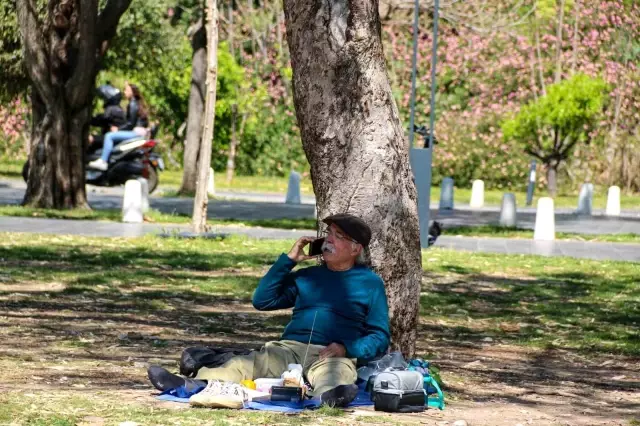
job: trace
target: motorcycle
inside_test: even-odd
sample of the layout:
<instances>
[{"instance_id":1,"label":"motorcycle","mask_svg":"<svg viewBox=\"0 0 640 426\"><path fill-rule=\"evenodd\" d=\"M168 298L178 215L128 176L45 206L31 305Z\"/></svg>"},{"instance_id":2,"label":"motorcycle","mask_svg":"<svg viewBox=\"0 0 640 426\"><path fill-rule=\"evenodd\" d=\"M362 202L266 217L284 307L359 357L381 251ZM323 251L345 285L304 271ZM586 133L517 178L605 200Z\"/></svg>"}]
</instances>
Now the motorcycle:
<instances>
[{"instance_id":1,"label":"motorcycle","mask_svg":"<svg viewBox=\"0 0 640 426\"><path fill-rule=\"evenodd\" d=\"M85 160L85 180L87 184L98 186L110 187L122 185L128 180L143 177L148 181L149 193L153 192L157 188L159 181L159 171L164 171L165 167L162 157L153 150L158 144L154 139L159 127L155 125L150 129L150 138L138 137L124 141L115 146L110 157L108 168L104 171L88 168L87 163L101 157L102 149L96 144L90 145ZM27 181L29 170L28 160L23 167L22 176Z\"/></svg>"}]
</instances>

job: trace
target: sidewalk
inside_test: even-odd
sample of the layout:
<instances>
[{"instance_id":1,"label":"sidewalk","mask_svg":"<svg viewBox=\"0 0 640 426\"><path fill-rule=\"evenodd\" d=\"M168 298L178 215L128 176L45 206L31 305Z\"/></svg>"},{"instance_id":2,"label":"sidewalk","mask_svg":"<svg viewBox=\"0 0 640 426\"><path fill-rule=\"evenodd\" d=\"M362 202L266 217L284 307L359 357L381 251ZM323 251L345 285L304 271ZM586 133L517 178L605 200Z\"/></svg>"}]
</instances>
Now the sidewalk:
<instances>
[{"instance_id":1,"label":"sidewalk","mask_svg":"<svg viewBox=\"0 0 640 426\"><path fill-rule=\"evenodd\" d=\"M563 256L588 259L640 262L640 244L612 243L573 241L554 241L550 242L519 239L461 237L441 236L437 241L436 247L475 252L483 252L505 254L518 254L548 256ZM151 234L165 234L189 232L189 227L182 225L135 224L74 220L42 219L13 217L0 217L0 232L40 233L49 234L62 234L95 237L135 237ZM212 229L212 233L231 234L238 234L261 239L296 239L304 235L313 235L313 231L304 231L275 229L255 227L217 226Z\"/></svg>"},{"instance_id":2,"label":"sidewalk","mask_svg":"<svg viewBox=\"0 0 640 426\"><path fill-rule=\"evenodd\" d=\"M209 200L208 219L217 219L256 220L261 219L291 219L314 218L315 208L313 197L303 197L302 204L284 204L284 195L231 192L219 192L216 198ZM594 216L577 216L572 209L558 208L555 215L556 232L583 234L640 234L640 211L626 211L619 217L608 217L601 211L594 212ZM485 225L497 225L499 217L499 207L487 207L480 209L473 209L464 205L457 205L456 209L451 211L439 211L436 204L432 204L430 219L442 222L445 229L457 226L471 227ZM94 209L122 209L123 189L119 187L113 188L104 188L88 186L88 201ZM152 196L149 201L152 208L164 213L192 216L193 198L159 197ZM23 181L7 180L0 182L0 205L18 205L23 198L25 185ZM534 230L536 210L531 207L518 207L518 228Z\"/></svg>"}]
</instances>

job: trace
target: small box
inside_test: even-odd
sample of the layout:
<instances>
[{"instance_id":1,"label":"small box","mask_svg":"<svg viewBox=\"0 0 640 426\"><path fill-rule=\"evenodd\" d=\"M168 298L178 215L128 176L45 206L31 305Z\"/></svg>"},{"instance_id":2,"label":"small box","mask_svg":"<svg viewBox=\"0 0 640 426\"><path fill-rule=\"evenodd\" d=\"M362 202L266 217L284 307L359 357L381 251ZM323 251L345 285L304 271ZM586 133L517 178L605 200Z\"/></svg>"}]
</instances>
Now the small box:
<instances>
[{"instance_id":1,"label":"small box","mask_svg":"<svg viewBox=\"0 0 640 426\"><path fill-rule=\"evenodd\" d=\"M279 401L294 402L298 403L302 401L302 388L298 387L280 386L273 386L271 389L271 401Z\"/></svg>"}]
</instances>

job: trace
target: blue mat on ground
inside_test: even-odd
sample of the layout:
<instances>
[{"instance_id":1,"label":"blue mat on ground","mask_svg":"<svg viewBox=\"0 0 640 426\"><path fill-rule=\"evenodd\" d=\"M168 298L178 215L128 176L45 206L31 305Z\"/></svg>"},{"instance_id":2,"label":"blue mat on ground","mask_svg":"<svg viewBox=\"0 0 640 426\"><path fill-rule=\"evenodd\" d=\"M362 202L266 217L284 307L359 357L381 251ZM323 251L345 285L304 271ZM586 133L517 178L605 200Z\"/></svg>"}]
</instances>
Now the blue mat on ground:
<instances>
[{"instance_id":1,"label":"blue mat on ground","mask_svg":"<svg viewBox=\"0 0 640 426\"><path fill-rule=\"evenodd\" d=\"M320 405L320 401L316 400L305 400L300 403L278 401L274 402L270 401L250 402L246 404L245 409L249 409L267 411L272 411L286 413L299 413L306 409L317 409ZM185 395L184 388L176 388L162 393L157 399L165 401L170 401L184 403L189 403L189 397ZM364 391L361 387L356 397L348 407L369 406L374 404L370 399L370 394Z\"/></svg>"}]
</instances>

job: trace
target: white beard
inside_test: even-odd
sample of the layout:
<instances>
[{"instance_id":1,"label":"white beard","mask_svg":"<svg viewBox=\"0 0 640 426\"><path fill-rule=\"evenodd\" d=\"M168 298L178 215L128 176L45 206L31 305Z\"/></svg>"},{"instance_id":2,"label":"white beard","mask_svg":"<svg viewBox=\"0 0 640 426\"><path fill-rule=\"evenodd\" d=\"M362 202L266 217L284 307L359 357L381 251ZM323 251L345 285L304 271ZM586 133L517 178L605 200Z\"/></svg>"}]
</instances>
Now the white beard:
<instances>
[{"instance_id":1,"label":"white beard","mask_svg":"<svg viewBox=\"0 0 640 426\"><path fill-rule=\"evenodd\" d=\"M331 243L330 243L325 240L322 245L321 250L323 253L326 252L333 254L336 252L335 246Z\"/></svg>"}]
</instances>

